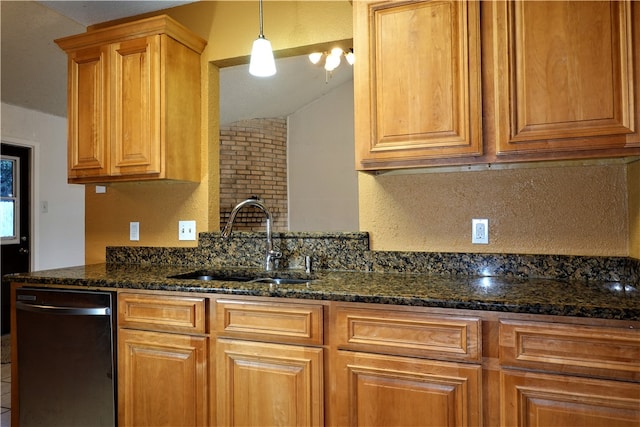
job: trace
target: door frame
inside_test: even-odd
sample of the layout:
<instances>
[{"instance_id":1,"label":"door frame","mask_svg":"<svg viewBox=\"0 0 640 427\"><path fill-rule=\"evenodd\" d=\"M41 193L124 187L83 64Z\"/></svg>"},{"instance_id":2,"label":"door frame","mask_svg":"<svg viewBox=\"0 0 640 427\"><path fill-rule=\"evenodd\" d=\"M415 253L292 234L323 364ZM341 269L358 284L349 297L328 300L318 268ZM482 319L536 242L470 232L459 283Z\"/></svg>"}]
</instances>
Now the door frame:
<instances>
[{"instance_id":1,"label":"door frame","mask_svg":"<svg viewBox=\"0 0 640 427\"><path fill-rule=\"evenodd\" d=\"M30 266L30 271L36 271L39 267L39 251L35 250L37 243L38 235L40 228L39 203L35 202L40 200L40 190L39 186L40 170L40 143L34 141L11 137L3 135L0 139L3 143L28 148L30 148L31 173L30 180L30 216L31 220L30 229L30 246L29 250Z\"/></svg>"}]
</instances>

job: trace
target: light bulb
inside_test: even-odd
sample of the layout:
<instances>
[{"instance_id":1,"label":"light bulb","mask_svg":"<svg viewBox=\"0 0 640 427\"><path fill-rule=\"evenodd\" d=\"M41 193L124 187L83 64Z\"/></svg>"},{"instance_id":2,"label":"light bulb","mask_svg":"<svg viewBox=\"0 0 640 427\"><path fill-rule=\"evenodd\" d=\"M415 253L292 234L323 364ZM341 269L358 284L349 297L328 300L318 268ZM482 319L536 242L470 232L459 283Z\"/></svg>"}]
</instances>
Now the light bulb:
<instances>
[{"instance_id":1,"label":"light bulb","mask_svg":"<svg viewBox=\"0 0 640 427\"><path fill-rule=\"evenodd\" d=\"M324 68L328 71L332 71L337 68L340 64L340 57L339 55L335 55L332 53L328 55L326 59Z\"/></svg>"},{"instance_id":2,"label":"light bulb","mask_svg":"<svg viewBox=\"0 0 640 427\"><path fill-rule=\"evenodd\" d=\"M315 52L308 55L309 59L312 64L317 64L320 60L321 59L323 54L320 52Z\"/></svg>"},{"instance_id":3,"label":"light bulb","mask_svg":"<svg viewBox=\"0 0 640 427\"><path fill-rule=\"evenodd\" d=\"M274 75L276 71L275 63L271 43L263 36L259 36L254 42L252 48L249 70L250 74L259 77L266 77Z\"/></svg>"},{"instance_id":4,"label":"light bulb","mask_svg":"<svg viewBox=\"0 0 640 427\"><path fill-rule=\"evenodd\" d=\"M345 55L347 62L351 65L353 65L355 62L355 56L353 52L349 52Z\"/></svg>"},{"instance_id":5,"label":"light bulb","mask_svg":"<svg viewBox=\"0 0 640 427\"><path fill-rule=\"evenodd\" d=\"M336 56L339 57L343 54L343 49L341 49L340 47L339 47L332 48L331 53L331 54Z\"/></svg>"}]
</instances>

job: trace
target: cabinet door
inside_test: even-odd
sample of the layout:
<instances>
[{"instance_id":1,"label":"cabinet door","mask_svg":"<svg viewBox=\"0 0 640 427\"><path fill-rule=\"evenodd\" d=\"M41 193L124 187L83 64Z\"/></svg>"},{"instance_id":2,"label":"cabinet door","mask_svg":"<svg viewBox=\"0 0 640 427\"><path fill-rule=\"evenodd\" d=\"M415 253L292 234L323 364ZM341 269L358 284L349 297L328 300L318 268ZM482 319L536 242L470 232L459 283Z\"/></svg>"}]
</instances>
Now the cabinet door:
<instances>
[{"instance_id":1,"label":"cabinet door","mask_svg":"<svg viewBox=\"0 0 640 427\"><path fill-rule=\"evenodd\" d=\"M161 76L161 35L157 35L110 44L111 90L110 128L111 156L111 167L110 172L112 176L155 174L161 174L161 132L160 128L161 94L160 80Z\"/></svg>"},{"instance_id":2,"label":"cabinet door","mask_svg":"<svg viewBox=\"0 0 640 427\"><path fill-rule=\"evenodd\" d=\"M203 337L120 329L118 340L118 385L119 425L130 426L201 426L208 425L207 396L207 338Z\"/></svg>"},{"instance_id":3,"label":"cabinet door","mask_svg":"<svg viewBox=\"0 0 640 427\"><path fill-rule=\"evenodd\" d=\"M355 101L356 169L378 169L399 166L419 165L421 160L427 159L482 155L481 118L480 47L479 2L446 1L388 2L354 2L354 45L358 58L354 66Z\"/></svg>"},{"instance_id":4,"label":"cabinet door","mask_svg":"<svg viewBox=\"0 0 640 427\"><path fill-rule=\"evenodd\" d=\"M561 1L537 2L491 2L493 18L493 64L491 80L495 83L495 128L498 154L558 152L575 152L570 157L581 157L576 151L614 149L629 147L640 147L640 137L638 131L638 104L634 87L639 75L637 68L638 46L633 34L634 16L636 23L639 15L628 1L593 1L587 2Z\"/></svg>"},{"instance_id":5,"label":"cabinet door","mask_svg":"<svg viewBox=\"0 0 640 427\"><path fill-rule=\"evenodd\" d=\"M529 372L501 371L501 425L510 426L520 425L529 426L565 426L616 427L632 426L637 427L640 423L640 384L555 375L548 375Z\"/></svg>"},{"instance_id":6,"label":"cabinet door","mask_svg":"<svg viewBox=\"0 0 640 427\"><path fill-rule=\"evenodd\" d=\"M217 339L216 389L217 393L218 425L231 426L322 426L324 417L323 392L323 349L318 348L223 339Z\"/></svg>"},{"instance_id":7,"label":"cabinet door","mask_svg":"<svg viewBox=\"0 0 640 427\"><path fill-rule=\"evenodd\" d=\"M106 57L105 50L98 47L76 51L70 54L68 60L68 178L93 177L102 177L108 174L109 147L106 140L104 112L107 107L105 102L106 78Z\"/></svg>"},{"instance_id":8,"label":"cabinet door","mask_svg":"<svg viewBox=\"0 0 640 427\"><path fill-rule=\"evenodd\" d=\"M431 360L354 352L338 351L336 363L336 400L337 407L335 425L367 426L482 426L481 399L481 367L468 364L441 362Z\"/></svg>"}]
</instances>

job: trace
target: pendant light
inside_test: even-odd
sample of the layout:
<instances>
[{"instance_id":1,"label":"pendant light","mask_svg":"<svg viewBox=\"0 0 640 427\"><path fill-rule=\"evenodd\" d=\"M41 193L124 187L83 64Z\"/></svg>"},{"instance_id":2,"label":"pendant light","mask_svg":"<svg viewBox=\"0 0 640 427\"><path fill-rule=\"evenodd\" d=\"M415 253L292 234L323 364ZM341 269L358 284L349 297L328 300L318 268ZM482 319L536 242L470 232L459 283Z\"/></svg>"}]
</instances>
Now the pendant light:
<instances>
[{"instance_id":1,"label":"pendant light","mask_svg":"<svg viewBox=\"0 0 640 427\"><path fill-rule=\"evenodd\" d=\"M259 0L259 10L260 30L258 38L254 41L251 54L249 70L250 74L259 77L266 77L274 75L276 71L275 63L271 43L264 37L263 30L263 17L262 0Z\"/></svg>"}]
</instances>

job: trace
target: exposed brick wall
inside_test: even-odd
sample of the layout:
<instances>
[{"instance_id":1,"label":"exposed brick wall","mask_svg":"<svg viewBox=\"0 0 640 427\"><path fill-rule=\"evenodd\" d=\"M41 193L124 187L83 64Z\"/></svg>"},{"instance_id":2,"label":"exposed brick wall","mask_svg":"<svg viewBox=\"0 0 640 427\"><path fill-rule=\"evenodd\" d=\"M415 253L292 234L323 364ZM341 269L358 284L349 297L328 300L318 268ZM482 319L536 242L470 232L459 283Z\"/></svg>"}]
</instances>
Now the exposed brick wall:
<instances>
[{"instance_id":1,"label":"exposed brick wall","mask_svg":"<svg viewBox=\"0 0 640 427\"><path fill-rule=\"evenodd\" d=\"M256 195L263 199L273 217L272 228L275 232L288 230L287 197L287 127L285 118L267 118L241 121L220 128L220 230L224 227L232 209L236 204L252 195ZM264 215L257 208L247 207L239 212L234 224L234 230L253 231L264 231Z\"/></svg>"}]
</instances>

